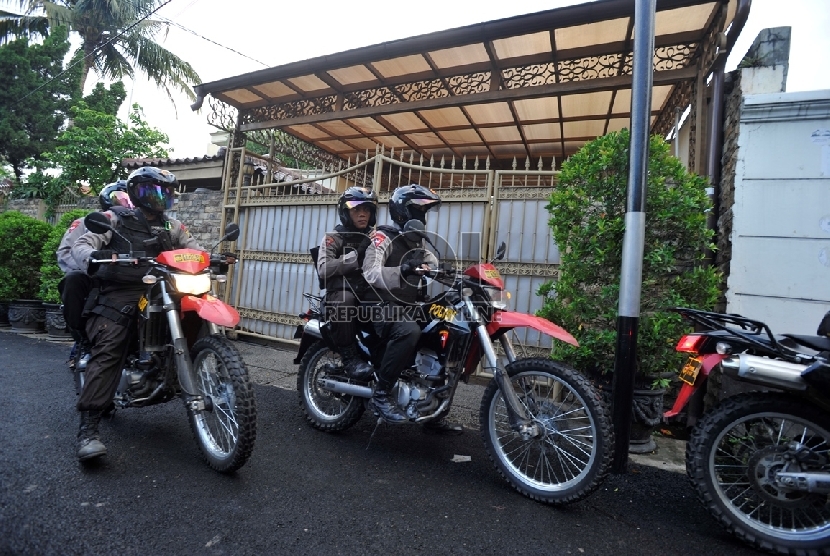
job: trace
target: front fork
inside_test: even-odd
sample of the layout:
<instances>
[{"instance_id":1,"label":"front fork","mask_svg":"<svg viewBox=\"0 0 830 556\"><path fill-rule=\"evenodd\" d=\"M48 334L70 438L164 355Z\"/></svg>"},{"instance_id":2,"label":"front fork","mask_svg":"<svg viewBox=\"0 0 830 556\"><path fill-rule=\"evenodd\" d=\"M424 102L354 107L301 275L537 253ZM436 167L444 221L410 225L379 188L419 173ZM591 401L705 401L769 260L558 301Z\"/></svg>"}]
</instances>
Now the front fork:
<instances>
[{"instance_id":1,"label":"front fork","mask_svg":"<svg viewBox=\"0 0 830 556\"><path fill-rule=\"evenodd\" d=\"M512 430L520 434L525 440L539 435L539 429L528 414L524 405L520 400L513 387L507 372L498 362L498 359L486 328L477 310L469 297L465 297L466 308L471 322L475 325L484 356L485 368L491 371L505 401L509 422ZM515 361L515 353L508 339L502 338L501 342L510 363Z\"/></svg>"},{"instance_id":2,"label":"front fork","mask_svg":"<svg viewBox=\"0 0 830 556\"><path fill-rule=\"evenodd\" d=\"M196 388L193 378L193 367L187 344L187 340L184 335L177 307L167 290L166 283L162 279L159 283L161 289L163 308L167 318L171 336L178 378L185 395L186 404L192 411L200 411L205 409L205 401L200 395L196 394Z\"/></svg>"}]
</instances>

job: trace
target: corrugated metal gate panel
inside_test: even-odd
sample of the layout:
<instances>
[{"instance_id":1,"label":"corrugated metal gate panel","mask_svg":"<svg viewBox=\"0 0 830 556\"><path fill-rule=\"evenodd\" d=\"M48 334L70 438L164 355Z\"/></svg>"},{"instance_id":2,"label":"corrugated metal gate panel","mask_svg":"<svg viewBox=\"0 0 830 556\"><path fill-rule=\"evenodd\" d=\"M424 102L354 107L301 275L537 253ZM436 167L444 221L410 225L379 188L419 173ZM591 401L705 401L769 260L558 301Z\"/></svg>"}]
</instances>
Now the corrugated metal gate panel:
<instances>
[{"instance_id":1,"label":"corrugated metal gate panel","mask_svg":"<svg viewBox=\"0 0 830 556\"><path fill-rule=\"evenodd\" d=\"M387 204L390 189L416 181L433 187L443 200L441 211L428 217L427 230L436 234L446 246L442 255L445 259L455 254L460 266L491 257L498 243L506 241L507 257L497 264L513 297L513 310L534 313L542 306L542 299L535 294L539 286L554 277L559 260L558 251L550 238L546 206L557 172L530 169L498 172L479 168L478 160L470 170L465 159L458 169L454 160L443 166L417 166L379 153L374 158L327 175L335 177L329 182L350 185L374 164L379 177L374 186L381 200L378 216L378 224L389 223ZM308 309L303 293L319 293L316 273L310 262L309 249L319 244L322 236L339 222L335 207L338 195L321 185L319 171L316 178L273 184L242 185L241 178L231 190L225 208L234 210L243 233L237 245L242 261L236 268L228 299L235 303L242 316L240 331L280 339L292 338L299 314ZM516 338L537 354L545 353L550 348L550 339L532 331L518 330Z\"/></svg>"}]
</instances>

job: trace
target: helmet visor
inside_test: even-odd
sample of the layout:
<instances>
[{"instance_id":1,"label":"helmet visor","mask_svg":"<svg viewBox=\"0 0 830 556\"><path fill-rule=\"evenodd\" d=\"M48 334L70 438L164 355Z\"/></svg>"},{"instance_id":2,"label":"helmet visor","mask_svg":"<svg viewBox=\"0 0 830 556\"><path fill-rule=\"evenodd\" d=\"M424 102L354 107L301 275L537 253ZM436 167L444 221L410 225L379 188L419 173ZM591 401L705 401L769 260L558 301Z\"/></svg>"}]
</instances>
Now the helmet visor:
<instances>
[{"instance_id":1,"label":"helmet visor","mask_svg":"<svg viewBox=\"0 0 830 556\"><path fill-rule=\"evenodd\" d=\"M139 204L149 209L161 212L172 208L174 201L174 189L172 185L149 182L135 184L135 194Z\"/></svg>"},{"instance_id":2,"label":"helmet visor","mask_svg":"<svg viewBox=\"0 0 830 556\"><path fill-rule=\"evenodd\" d=\"M375 203L371 201L361 200L351 200L344 203L348 209L352 209L364 204L371 205L368 208L375 206Z\"/></svg>"},{"instance_id":3,"label":"helmet visor","mask_svg":"<svg viewBox=\"0 0 830 556\"><path fill-rule=\"evenodd\" d=\"M132 202L129 197L128 193L124 191L113 191L109 196L109 200L113 206L121 206L127 208L133 209L134 207Z\"/></svg>"}]
</instances>

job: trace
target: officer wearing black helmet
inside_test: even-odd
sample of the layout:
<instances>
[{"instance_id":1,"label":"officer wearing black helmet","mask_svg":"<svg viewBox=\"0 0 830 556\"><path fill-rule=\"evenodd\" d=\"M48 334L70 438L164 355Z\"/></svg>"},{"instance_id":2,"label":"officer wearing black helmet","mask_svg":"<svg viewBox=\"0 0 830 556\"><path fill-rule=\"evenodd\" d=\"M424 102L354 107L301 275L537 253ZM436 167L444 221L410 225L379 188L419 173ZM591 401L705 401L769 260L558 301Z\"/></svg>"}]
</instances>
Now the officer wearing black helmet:
<instances>
[{"instance_id":1,"label":"officer wearing black helmet","mask_svg":"<svg viewBox=\"0 0 830 556\"><path fill-rule=\"evenodd\" d=\"M131 248L145 252L145 256L154 257L164 251L179 248L201 249L182 223L164 215L164 211L172 208L178 182L171 172L153 167L143 167L131 173L127 181L127 191L135 210L114 206L104 213L119 236L112 233L97 234L89 231L79 238L71 250L73 258L81 265L87 265L99 282L99 290L91 293L85 308L90 312L85 331L92 345L91 354L86 370L85 383L76 405L81 415L78 437L78 459L85 460L105 455L106 448L99 438L98 427L102 412L109 407L117 387L137 313L136 305L144 289L141 279L148 269L141 264L128 267L111 264L89 264L90 260L109 259L120 253L129 253Z\"/></svg>"},{"instance_id":2,"label":"officer wearing black helmet","mask_svg":"<svg viewBox=\"0 0 830 556\"><path fill-rule=\"evenodd\" d=\"M420 300L423 273L438 265L437 257L423 247L424 241L420 236L412 237L403 231L406 223L411 220L417 220L425 225L427 211L439 209L441 202L440 196L429 189L416 183L394 189L389 201L389 214L395 226L379 226L366 252L363 264L364 277L370 287L367 298L382 302L383 318L374 322L377 334L385 340L386 349L377 373L378 379L370 405L375 413L391 424L402 423L408 420L390 397L390 392L402 371L413 363L414 354L421 332L412 312L399 309L406 307L414 307ZM426 430L443 433L456 434L463 432L461 427L442 420L425 425Z\"/></svg>"},{"instance_id":3,"label":"officer wearing black helmet","mask_svg":"<svg viewBox=\"0 0 830 556\"><path fill-rule=\"evenodd\" d=\"M87 232L82 218L75 219L65 233L56 252L58 265L65 274L58 286L62 301L64 318L68 329L75 342L70 355L70 367L74 367L76 350L88 351L89 347L84 328L83 310L86 299L92 288L93 280L87 273L87 266L77 262L71 255L71 249L78 239ZM134 208L130 201L125 180L120 180L104 187L99 195L101 211L107 211L116 206L128 208Z\"/></svg>"},{"instance_id":4,"label":"officer wearing black helmet","mask_svg":"<svg viewBox=\"0 0 830 556\"><path fill-rule=\"evenodd\" d=\"M377 207L377 195L369 189L361 187L349 187L338 200L338 215L341 223L323 237L319 250L317 269L322 285L326 290L326 304L332 339L341 355L346 373L351 377L361 379L370 377L373 369L359 354L355 339L354 312L348 309L356 307L368 288L361 271L365 252L370 242L370 232L376 223Z\"/></svg>"}]
</instances>

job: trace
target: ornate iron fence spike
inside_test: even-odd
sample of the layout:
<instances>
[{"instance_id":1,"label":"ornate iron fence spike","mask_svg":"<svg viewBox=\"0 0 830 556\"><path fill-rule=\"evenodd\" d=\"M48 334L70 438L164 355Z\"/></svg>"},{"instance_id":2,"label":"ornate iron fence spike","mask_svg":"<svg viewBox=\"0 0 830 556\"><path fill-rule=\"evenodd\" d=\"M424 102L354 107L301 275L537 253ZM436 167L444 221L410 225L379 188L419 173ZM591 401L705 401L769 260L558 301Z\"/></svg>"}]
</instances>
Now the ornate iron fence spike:
<instances>
[{"instance_id":1,"label":"ornate iron fence spike","mask_svg":"<svg viewBox=\"0 0 830 556\"><path fill-rule=\"evenodd\" d=\"M539 160L537 166L538 170L541 171L543 170L543 160L541 156L540 155Z\"/></svg>"},{"instance_id":2,"label":"ornate iron fence spike","mask_svg":"<svg viewBox=\"0 0 830 556\"><path fill-rule=\"evenodd\" d=\"M490 168L490 162L489 155L488 155L485 160L485 170L489 170Z\"/></svg>"},{"instance_id":3,"label":"ornate iron fence spike","mask_svg":"<svg viewBox=\"0 0 830 556\"><path fill-rule=\"evenodd\" d=\"M440 167L442 170L445 166L445 157L443 154L441 157Z\"/></svg>"},{"instance_id":4,"label":"ornate iron fence spike","mask_svg":"<svg viewBox=\"0 0 830 556\"><path fill-rule=\"evenodd\" d=\"M474 161L474 167L473 165L474 170L478 170L479 166L479 158L477 154Z\"/></svg>"},{"instance_id":5,"label":"ornate iron fence spike","mask_svg":"<svg viewBox=\"0 0 830 556\"><path fill-rule=\"evenodd\" d=\"M528 171L530 170L531 164L530 157L528 156L526 157L525 166L525 170Z\"/></svg>"},{"instance_id":6,"label":"ornate iron fence spike","mask_svg":"<svg viewBox=\"0 0 830 556\"><path fill-rule=\"evenodd\" d=\"M516 157L513 157L512 164L512 169L515 170L517 169L517 162Z\"/></svg>"}]
</instances>

